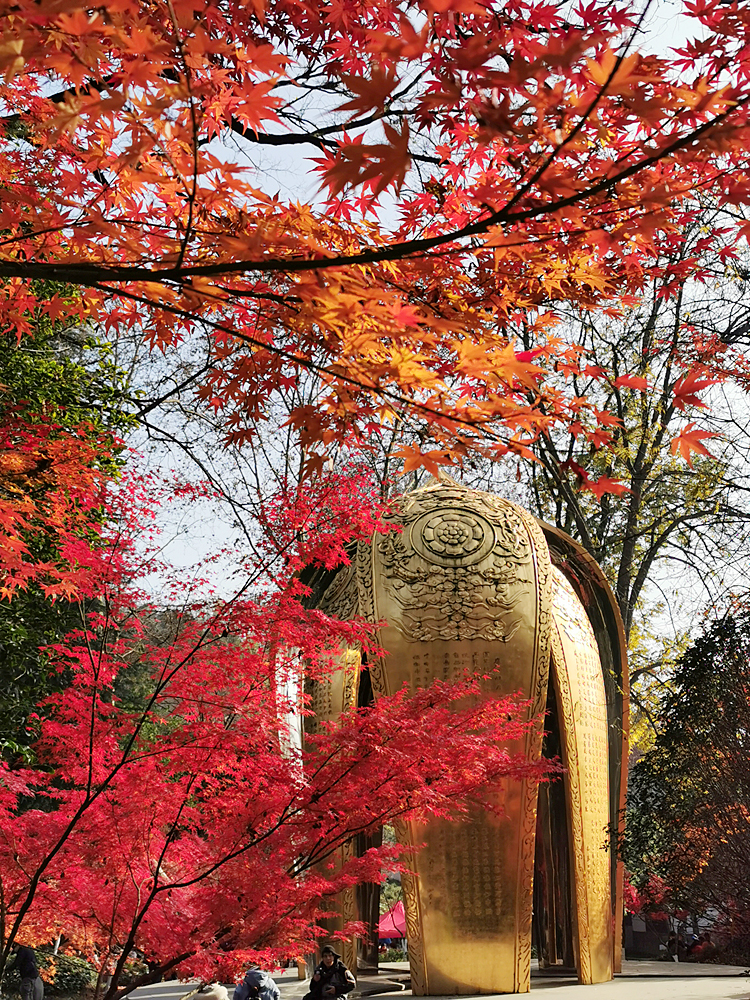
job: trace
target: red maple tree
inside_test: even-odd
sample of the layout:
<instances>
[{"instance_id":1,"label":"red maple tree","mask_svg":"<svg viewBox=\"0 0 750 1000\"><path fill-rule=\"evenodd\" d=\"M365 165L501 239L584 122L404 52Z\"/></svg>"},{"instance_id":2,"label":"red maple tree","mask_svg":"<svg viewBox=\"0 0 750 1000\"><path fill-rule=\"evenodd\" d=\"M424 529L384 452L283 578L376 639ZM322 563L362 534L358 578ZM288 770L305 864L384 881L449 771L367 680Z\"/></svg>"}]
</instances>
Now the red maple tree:
<instances>
[{"instance_id":1,"label":"red maple tree","mask_svg":"<svg viewBox=\"0 0 750 1000\"><path fill-rule=\"evenodd\" d=\"M268 963L311 950L326 902L348 885L379 880L383 864L398 865L396 847L382 847L338 866L333 855L352 837L396 818L459 817L468 806L482 805L484 791L502 776L542 778L550 765L533 764L501 748L526 730L525 706L510 698L465 697L482 695L482 678L471 677L381 699L371 708L349 712L298 746L287 720L299 711L302 678L326 679L348 645L373 649L367 625L341 622L306 607L297 569L312 562L333 567L347 560L345 544L383 527L366 477L351 470L295 492L289 489L268 510L268 542L241 588L227 600L186 601L157 606L138 587L144 571L156 572L154 557L137 549L138 531L156 496L153 481L109 492L107 543L97 547L97 570L78 579L80 600L89 595L82 627L49 650L51 670L66 670L71 683L41 703L35 767L5 762L0 771L0 877L4 960L17 937L41 941L61 933L104 972L114 972L106 996L114 996L130 952L136 947L149 959L152 979L170 970L207 979L232 977L251 959ZM200 488L180 488L180 497L201 495Z\"/></svg>"}]
</instances>

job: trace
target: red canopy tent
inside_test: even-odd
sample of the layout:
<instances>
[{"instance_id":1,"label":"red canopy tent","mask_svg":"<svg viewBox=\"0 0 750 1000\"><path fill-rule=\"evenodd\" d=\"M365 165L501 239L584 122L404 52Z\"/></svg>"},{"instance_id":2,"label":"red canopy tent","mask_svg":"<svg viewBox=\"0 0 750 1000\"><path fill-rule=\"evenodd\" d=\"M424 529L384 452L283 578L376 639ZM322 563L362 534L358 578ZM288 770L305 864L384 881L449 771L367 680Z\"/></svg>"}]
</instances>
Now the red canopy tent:
<instances>
[{"instance_id":1,"label":"red canopy tent","mask_svg":"<svg viewBox=\"0 0 750 1000\"><path fill-rule=\"evenodd\" d=\"M386 913L381 918L378 927L379 939L396 938L401 938L406 937L406 924L404 906L402 902L398 902Z\"/></svg>"}]
</instances>

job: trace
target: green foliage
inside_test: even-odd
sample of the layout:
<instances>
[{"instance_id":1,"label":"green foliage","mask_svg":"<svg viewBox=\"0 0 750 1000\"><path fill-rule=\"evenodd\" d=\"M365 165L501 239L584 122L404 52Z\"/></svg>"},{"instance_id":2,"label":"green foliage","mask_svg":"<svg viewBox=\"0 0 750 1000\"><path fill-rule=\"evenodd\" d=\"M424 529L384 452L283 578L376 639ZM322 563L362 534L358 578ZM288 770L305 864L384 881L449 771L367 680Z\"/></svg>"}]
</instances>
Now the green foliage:
<instances>
[{"instance_id":1,"label":"green foliage","mask_svg":"<svg viewBox=\"0 0 750 1000\"><path fill-rule=\"evenodd\" d=\"M16 337L15 330L0 332L0 420L19 417L32 426L40 421L69 431L85 426L92 437L114 443L131 421L124 408L124 376L109 361L108 350L79 328L66 323L64 318L53 325L46 319L35 322L33 336ZM5 735L0 750L7 760L20 757L35 735L32 707L46 695L63 687L66 677L52 671L41 649L81 625L81 609L63 601L50 601L38 586L32 585L0 604L0 731ZM54 537L37 533L32 543L33 558L41 563L53 555L56 543ZM118 448L101 449L101 468L115 473L119 465ZM48 295L61 294L61 287L50 283L45 286Z\"/></svg>"},{"instance_id":2,"label":"green foliage","mask_svg":"<svg viewBox=\"0 0 750 1000\"><path fill-rule=\"evenodd\" d=\"M655 721L659 715L661 703L671 685L670 679L673 675L678 661L689 645L689 637L685 632L675 637L655 636L650 619L666 612L663 603L650 606L650 617L644 614L641 606L637 607L628 643L628 660L631 686L635 691L630 710L630 749L640 755L653 747L655 738Z\"/></svg>"},{"instance_id":3,"label":"green foliage","mask_svg":"<svg viewBox=\"0 0 750 1000\"><path fill-rule=\"evenodd\" d=\"M145 962L138 959L133 959L125 964L120 981L120 986L128 986L139 977L147 974L149 970Z\"/></svg>"},{"instance_id":4,"label":"green foliage","mask_svg":"<svg viewBox=\"0 0 750 1000\"><path fill-rule=\"evenodd\" d=\"M397 903L403 900L403 894L400 879L392 875L388 875L385 881L381 884L380 893L380 912L381 916L389 910ZM393 826L387 824L383 826L382 834L383 844L394 844L398 841Z\"/></svg>"},{"instance_id":5,"label":"green foliage","mask_svg":"<svg viewBox=\"0 0 750 1000\"><path fill-rule=\"evenodd\" d=\"M52 995L70 994L79 995L88 987L93 986L96 981L96 970L85 960L78 957L59 954L55 956L40 956L44 965L53 972L54 977L45 990Z\"/></svg>"},{"instance_id":6,"label":"green foliage","mask_svg":"<svg viewBox=\"0 0 750 1000\"><path fill-rule=\"evenodd\" d=\"M43 418L48 422L70 429L83 424L91 426L93 433L118 435L131 421L124 407L126 383L124 373L111 362L109 347L101 344L88 332L61 319L53 325L47 318L40 318L34 325L33 336L18 336L12 329L0 333L0 411L4 415L10 408L33 419ZM47 295L60 294L60 286L45 282Z\"/></svg>"},{"instance_id":7,"label":"green foliage","mask_svg":"<svg viewBox=\"0 0 750 1000\"><path fill-rule=\"evenodd\" d=\"M735 412L745 387L724 387L724 399L707 382L699 395L679 393L695 356L695 330L719 338L730 328L731 302L746 297L744 281L736 274L716 283L686 283L676 295L669 288L672 271L693 254L717 274L724 274L722 239L713 244L705 238L716 217L708 207L686 226L679 240L664 250L664 276L650 284L622 310L569 308L562 334L586 358L575 378L577 395L596 405L596 411L583 412L576 427L554 427L539 436L534 446L539 461L526 466L530 502L536 514L574 536L602 566L620 607L631 658L631 703L636 742L641 748L650 744L649 723L660 687L670 676L673 649L660 649L659 631L664 629L669 614L692 599L702 585L712 596L726 588L725 568L746 565L750 534L748 431ZM717 435L710 443L711 457L693 454L691 466L675 446L679 433L694 420L701 429ZM611 373L604 382L593 376L598 370Z\"/></svg>"},{"instance_id":8,"label":"green foliage","mask_svg":"<svg viewBox=\"0 0 750 1000\"><path fill-rule=\"evenodd\" d=\"M79 995L86 989L94 985L97 977L96 971L90 963L79 957L60 954L54 955L48 950L35 949L35 953L37 964L44 982L45 995L57 996ZM5 974L3 986L5 992L16 993L20 992L20 976L16 970Z\"/></svg>"},{"instance_id":9,"label":"green foliage","mask_svg":"<svg viewBox=\"0 0 750 1000\"><path fill-rule=\"evenodd\" d=\"M400 882L393 878L389 878L387 881L381 884L380 901L380 914L383 915L388 911L397 903L403 900L402 888Z\"/></svg>"},{"instance_id":10,"label":"green foliage","mask_svg":"<svg viewBox=\"0 0 750 1000\"><path fill-rule=\"evenodd\" d=\"M744 939L750 956L750 888L746 879L750 856L750 786L747 769L750 758L750 608L741 606L707 627L678 661L671 687L660 700L654 744L631 769L626 830L622 853L634 886L643 891L656 884L664 887L671 907L695 912L716 911L737 939Z\"/></svg>"}]
</instances>

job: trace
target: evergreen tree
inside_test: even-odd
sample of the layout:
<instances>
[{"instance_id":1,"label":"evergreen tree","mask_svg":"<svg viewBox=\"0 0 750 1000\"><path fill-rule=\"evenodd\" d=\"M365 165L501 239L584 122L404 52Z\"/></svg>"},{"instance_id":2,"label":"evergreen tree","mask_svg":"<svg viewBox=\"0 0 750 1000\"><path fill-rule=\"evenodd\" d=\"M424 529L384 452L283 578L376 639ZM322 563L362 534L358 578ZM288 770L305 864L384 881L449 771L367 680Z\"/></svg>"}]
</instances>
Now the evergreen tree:
<instances>
[{"instance_id":1,"label":"evergreen tree","mask_svg":"<svg viewBox=\"0 0 750 1000\"><path fill-rule=\"evenodd\" d=\"M89 333L62 317L54 322L41 312L30 318L31 333L10 329L0 332L0 430L4 436L0 453L0 498L12 503L39 502L56 485L49 443L69 436L98 445L91 453L94 464L111 473L118 467L119 436L129 421L123 406L124 375L109 362L107 353ZM43 580L31 580L14 590L13 599L0 602L0 750L11 757L24 751L36 732L32 708L41 698L64 685L67 676L51 670L45 648L82 623L82 609L77 603L46 592ZM53 531L21 531L28 561L40 564L54 560L61 543ZM44 428L44 443L32 450L24 450L19 428ZM88 514L92 528L100 518L100 512L93 508ZM60 287L50 286L48 294L60 293Z\"/></svg>"},{"instance_id":2,"label":"evergreen tree","mask_svg":"<svg viewBox=\"0 0 750 1000\"><path fill-rule=\"evenodd\" d=\"M652 885L666 886L666 898L674 909L696 913L715 910L730 933L734 957L745 962L750 953L750 887L746 878L750 855L750 606L737 606L719 620L710 624L679 660L671 688L661 701L655 745L636 762L631 772L624 855L634 885L643 891Z\"/></svg>"}]
</instances>

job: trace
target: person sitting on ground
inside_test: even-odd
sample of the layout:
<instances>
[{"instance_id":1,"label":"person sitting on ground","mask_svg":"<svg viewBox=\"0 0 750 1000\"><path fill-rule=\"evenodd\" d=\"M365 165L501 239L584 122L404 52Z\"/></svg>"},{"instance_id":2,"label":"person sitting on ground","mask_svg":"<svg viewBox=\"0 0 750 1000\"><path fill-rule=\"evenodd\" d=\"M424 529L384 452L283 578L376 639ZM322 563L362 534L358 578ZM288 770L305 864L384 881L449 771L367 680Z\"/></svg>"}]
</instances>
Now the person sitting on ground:
<instances>
[{"instance_id":1,"label":"person sitting on ground","mask_svg":"<svg viewBox=\"0 0 750 1000\"><path fill-rule=\"evenodd\" d=\"M341 956L330 946L326 946L322 952L322 961L316 968L310 983L310 990L303 1000L333 1000L348 993L355 987L356 983L354 976L341 960Z\"/></svg>"},{"instance_id":2,"label":"person sitting on ground","mask_svg":"<svg viewBox=\"0 0 750 1000\"><path fill-rule=\"evenodd\" d=\"M28 947L20 945L17 950L12 963L8 966L7 971L17 970L21 978L20 989L22 1000L43 1000L44 992L43 982L39 974L34 951Z\"/></svg>"},{"instance_id":3,"label":"person sitting on ground","mask_svg":"<svg viewBox=\"0 0 750 1000\"><path fill-rule=\"evenodd\" d=\"M243 981L236 986L233 996L233 1000L280 1000L280 993L277 985L271 977L257 966L251 966L246 973Z\"/></svg>"},{"instance_id":4,"label":"person sitting on ground","mask_svg":"<svg viewBox=\"0 0 750 1000\"><path fill-rule=\"evenodd\" d=\"M686 954L689 959L694 960L696 950L700 945L699 937L694 934L691 934L687 942L686 949Z\"/></svg>"},{"instance_id":5,"label":"person sitting on ground","mask_svg":"<svg viewBox=\"0 0 750 1000\"><path fill-rule=\"evenodd\" d=\"M698 961L702 963L714 961L717 955L717 947L712 943L709 932L705 932L701 937L700 947L695 951L694 956Z\"/></svg>"}]
</instances>

